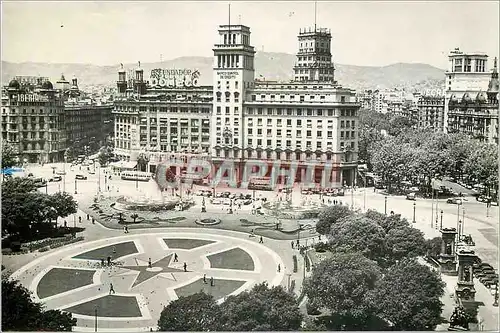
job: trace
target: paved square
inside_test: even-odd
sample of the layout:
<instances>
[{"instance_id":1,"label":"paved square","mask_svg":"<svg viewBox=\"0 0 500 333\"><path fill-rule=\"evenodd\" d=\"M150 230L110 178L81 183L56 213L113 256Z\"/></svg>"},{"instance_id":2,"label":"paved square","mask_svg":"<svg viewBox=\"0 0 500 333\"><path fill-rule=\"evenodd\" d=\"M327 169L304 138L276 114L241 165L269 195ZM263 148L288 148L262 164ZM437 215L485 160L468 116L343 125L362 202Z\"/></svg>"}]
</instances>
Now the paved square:
<instances>
[{"instance_id":1,"label":"paved square","mask_svg":"<svg viewBox=\"0 0 500 333\"><path fill-rule=\"evenodd\" d=\"M47 309L58 309L70 311L78 321L74 331L88 331L94 327L96 309L99 323L99 331L127 330L144 331L155 328L163 307L180 296L186 296L202 290L211 295L220 303L230 294L237 294L265 280L271 285L278 285L283 281L284 272L277 272L275 268L279 264L284 267L281 257L272 250L243 233L211 230L169 228L160 230L156 229L154 233L133 234L71 245L49 253L31 262L13 274L12 278L19 280L32 291L35 300L43 303ZM112 257L112 264L102 266L100 260Z\"/></svg>"}]
</instances>

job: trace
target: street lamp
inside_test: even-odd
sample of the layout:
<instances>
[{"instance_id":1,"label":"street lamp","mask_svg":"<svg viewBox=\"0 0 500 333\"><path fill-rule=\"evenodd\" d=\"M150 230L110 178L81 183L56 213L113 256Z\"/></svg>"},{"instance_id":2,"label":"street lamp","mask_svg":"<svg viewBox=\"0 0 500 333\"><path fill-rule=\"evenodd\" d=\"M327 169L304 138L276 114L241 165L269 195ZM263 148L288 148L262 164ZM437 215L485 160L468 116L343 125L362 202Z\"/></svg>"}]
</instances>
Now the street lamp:
<instances>
[{"instance_id":1,"label":"street lamp","mask_svg":"<svg viewBox=\"0 0 500 333\"><path fill-rule=\"evenodd\" d=\"M416 216L415 218L416 212L416 204L414 201L413 206L413 223L416 223Z\"/></svg>"},{"instance_id":2,"label":"street lamp","mask_svg":"<svg viewBox=\"0 0 500 333\"><path fill-rule=\"evenodd\" d=\"M97 332L98 314L98 312L97 305L94 310L95 317L95 321L94 326L95 332Z\"/></svg>"},{"instance_id":3,"label":"street lamp","mask_svg":"<svg viewBox=\"0 0 500 333\"><path fill-rule=\"evenodd\" d=\"M462 207L462 236L463 234L464 229L465 217L465 209L466 208Z\"/></svg>"},{"instance_id":4,"label":"street lamp","mask_svg":"<svg viewBox=\"0 0 500 333\"><path fill-rule=\"evenodd\" d=\"M385 215L387 215L387 196L385 196L384 212Z\"/></svg>"},{"instance_id":5,"label":"street lamp","mask_svg":"<svg viewBox=\"0 0 500 333\"><path fill-rule=\"evenodd\" d=\"M77 194L77 178L75 178L75 190L74 194Z\"/></svg>"},{"instance_id":6,"label":"street lamp","mask_svg":"<svg viewBox=\"0 0 500 333\"><path fill-rule=\"evenodd\" d=\"M458 233L460 233L460 210L461 200L462 200L461 198L459 202L458 200L457 207L457 229ZM460 239L460 235L458 234L458 239Z\"/></svg>"},{"instance_id":7,"label":"street lamp","mask_svg":"<svg viewBox=\"0 0 500 333\"><path fill-rule=\"evenodd\" d=\"M441 212L440 225L440 230L442 230L443 226L443 210L441 210L440 214Z\"/></svg>"},{"instance_id":8,"label":"street lamp","mask_svg":"<svg viewBox=\"0 0 500 333\"><path fill-rule=\"evenodd\" d=\"M435 225L435 229L438 229L438 207L439 201L437 197L436 198L436 216Z\"/></svg>"}]
</instances>

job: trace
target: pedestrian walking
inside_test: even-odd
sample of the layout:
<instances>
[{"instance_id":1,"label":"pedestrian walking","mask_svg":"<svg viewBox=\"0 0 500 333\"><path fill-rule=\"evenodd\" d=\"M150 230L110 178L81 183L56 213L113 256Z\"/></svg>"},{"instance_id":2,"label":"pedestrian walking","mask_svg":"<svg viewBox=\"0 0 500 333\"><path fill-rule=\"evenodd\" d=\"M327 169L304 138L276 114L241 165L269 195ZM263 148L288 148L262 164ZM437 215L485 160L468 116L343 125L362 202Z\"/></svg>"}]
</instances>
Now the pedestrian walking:
<instances>
[{"instance_id":1,"label":"pedestrian walking","mask_svg":"<svg viewBox=\"0 0 500 333\"><path fill-rule=\"evenodd\" d=\"M151 259L150 257L148 260L148 268L152 268L152 264Z\"/></svg>"},{"instance_id":2,"label":"pedestrian walking","mask_svg":"<svg viewBox=\"0 0 500 333\"><path fill-rule=\"evenodd\" d=\"M213 286L214 286L214 280L212 276L210 279L210 285Z\"/></svg>"},{"instance_id":3,"label":"pedestrian walking","mask_svg":"<svg viewBox=\"0 0 500 333\"><path fill-rule=\"evenodd\" d=\"M208 283L206 281L206 274L204 274L203 279L204 284Z\"/></svg>"},{"instance_id":4,"label":"pedestrian walking","mask_svg":"<svg viewBox=\"0 0 500 333\"><path fill-rule=\"evenodd\" d=\"M281 270L281 268L280 264L278 264L277 268L278 274Z\"/></svg>"},{"instance_id":5,"label":"pedestrian walking","mask_svg":"<svg viewBox=\"0 0 500 333\"><path fill-rule=\"evenodd\" d=\"M64 228L67 228L67 222L68 221L64 220Z\"/></svg>"},{"instance_id":6,"label":"pedestrian walking","mask_svg":"<svg viewBox=\"0 0 500 333\"><path fill-rule=\"evenodd\" d=\"M105 262L104 258L101 258L101 265L102 267L105 266Z\"/></svg>"},{"instance_id":7,"label":"pedestrian walking","mask_svg":"<svg viewBox=\"0 0 500 333\"><path fill-rule=\"evenodd\" d=\"M296 241L296 247L298 248L300 244L300 242L298 238Z\"/></svg>"},{"instance_id":8,"label":"pedestrian walking","mask_svg":"<svg viewBox=\"0 0 500 333\"><path fill-rule=\"evenodd\" d=\"M109 294L113 293L114 295L115 293L114 287L112 283L110 283L110 287Z\"/></svg>"},{"instance_id":9,"label":"pedestrian walking","mask_svg":"<svg viewBox=\"0 0 500 333\"><path fill-rule=\"evenodd\" d=\"M113 254L116 254L116 248L117 247L113 246L112 251Z\"/></svg>"},{"instance_id":10,"label":"pedestrian walking","mask_svg":"<svg viewBox=\"0 0 500 333\"><path fill-rule=\"evenodd\" d=\"M108 256L107 259L107 263L109 267L111 264L111 256Z\"/></svg>"},{"instance_id":11,"label":"pedestrian walking","mask_svg":"<svg viewBox=\"0 0 500 333\"><path fill-rule=\"evenodd\" d=\"M178 262L178 257L177 253L174 253L174 262Z\"/></svg>"},{"instance_id":12,"label":"pedestrian walking","mask_svg":"<svg viewBox=\"0 0 500 333\"><path fill-rule=\"evenodd\" d=\"M125 226L125 233L129 233L128 226Z\"/></svg>"},{"instance_id":13,"label":"pedestrian walking","mask_svg":"<svg viewBox=\"0 0 500 333\"><path fill-rule=\"evenodd\" d=\"M260 238L259 243L263 243L263 238L261 235Z\"/></svg>"},{"instance_id":14,"label":"pedestrian walking","mask_svg":"<svg viewBox=\"0 0 500 333\"><path fill-rule=\"evenodd\" d=\"M185 272L187 272L187 264L185 261L183 265L184 271Z\"/></svg>"},{"instance_id":15,"label":"pedestrian walking","mask_svg":"<svg viewBox=\"0 0 500 333\"><path fill-rule=\"evenodd\" d=\"M82 219L80 215L78 218L79 218L79 223L82 223Z\"/></svg>"},{"instance_id":16,"label":"pedestrian walking","mask_svg":"<svg viewBox=\"0 0 500 333\"><path fill-rule=\"evenodd\" d=\"M294 249L294 242L292 239L291 244L292 249Z\"/></svg>"},{"instance_id":17,"label":"pedestrian walking","mask_svg":"<svg viewBox=\"0 0 500 333\"><path fill-rule=\"evenodd\" d=\"M92 220L92 224L95 224L95 221L93 217Z\"/></svg>"},{"instance_id":18,"label":"pedestrian walking","mask_svg":"<svg viewBox=\"0 0 500 333\"><path fill-rule=\"evenodd\" d=\"M90 218L89 214L87 214L87 220L91 219Z\"/></svg>"}]
</instances>

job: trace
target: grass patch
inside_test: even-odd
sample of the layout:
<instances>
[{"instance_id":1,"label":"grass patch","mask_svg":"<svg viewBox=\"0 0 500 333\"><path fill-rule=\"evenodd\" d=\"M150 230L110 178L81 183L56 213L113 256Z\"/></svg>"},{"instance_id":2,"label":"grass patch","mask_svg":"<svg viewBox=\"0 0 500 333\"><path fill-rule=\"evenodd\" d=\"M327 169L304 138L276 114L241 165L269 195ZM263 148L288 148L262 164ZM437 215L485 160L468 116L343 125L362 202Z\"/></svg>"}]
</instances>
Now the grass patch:
<instances>
[{"instance_id":1,"label":"grass patch","mask_svg":"<svg viewBox=\"0 0 500 333\"><path fill-rule=\"evenodd\" d=\"M62 293L84 286L89 285L93 283L93 276L96 270L84 270L64 268L52 268L49 272L42 277L37 287L37 294L41 299Z\"/></svg>"},{"instance_id":2,"label":"grass patch","mask_svg":"<svg viewBox=\"0 0 500 333\"><path fill-rule=\"evenodd\" d=\"M210 262L211 268L231 269L242 270L246 270L253 271L255 267L254 263L250 255L245 251L239 248L235 248L222 252L207 256L207 258Z\"/></svg>"}]
</instances>

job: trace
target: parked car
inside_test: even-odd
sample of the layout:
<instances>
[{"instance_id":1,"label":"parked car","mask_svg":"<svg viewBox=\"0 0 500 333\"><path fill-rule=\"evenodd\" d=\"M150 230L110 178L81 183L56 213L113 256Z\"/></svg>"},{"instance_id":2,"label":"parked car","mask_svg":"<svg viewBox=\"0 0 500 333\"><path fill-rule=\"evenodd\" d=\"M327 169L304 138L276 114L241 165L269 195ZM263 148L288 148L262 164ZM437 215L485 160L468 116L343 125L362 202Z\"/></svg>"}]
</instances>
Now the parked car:
<instances>
[{"instance_id":1,"label":"parked car","mask_svg":"<svg viewBox=\"0 0 500 333\"><path fill-rule=\"evenodd\" d=\"M461 198L448 198L446 202L446 203L450 204L454 204L461 205L463 203Z\"/></svg>"},{"instance_id":2,"label":"parked car","mask_svg":"<svg viewBox=\"0 0 500 333\"><path fill-rule=\"evenodd\" d=\"M79 174L75 176L75 179L82 180L87 180L87 177L83 175Z\"/></svg>"},{"instance_id":3,"label":"parked car","mask_svg":"<svg viewBox=\"0 0 500 333\"><path fill-rule=\"evenodd\" d=\"M95 171L91 170L87 172L90 174L95 175Z\"/></svg>"},{"instance_id":4,"label":"parked car","mask_svg":"<svg viewBox=\"0 0 500 333\"><path fill-rule=\"evenodd\" d=\"M62 170L59 170L55 172L57 173L55 174L60 175L66 175L66 172Z\"/></svg>"},{"instance_id":5,"label":"parked car","mask_svg":"<svg viewBox=\"0 0 500 333\"><path fill-rule=\"evenodd\" d=\"M60 176L54 176L53 178L49 179L49 182L57 182L62 181L62 177Z\"/></svg>"}]
</instances>

